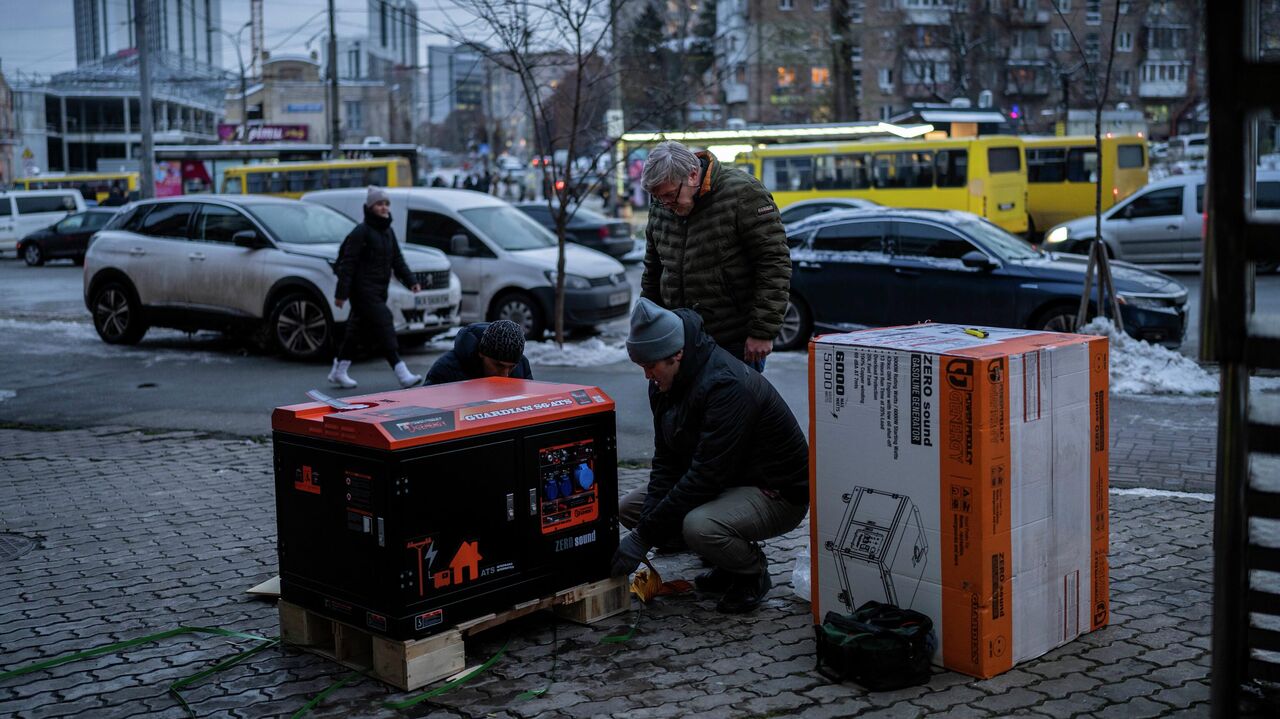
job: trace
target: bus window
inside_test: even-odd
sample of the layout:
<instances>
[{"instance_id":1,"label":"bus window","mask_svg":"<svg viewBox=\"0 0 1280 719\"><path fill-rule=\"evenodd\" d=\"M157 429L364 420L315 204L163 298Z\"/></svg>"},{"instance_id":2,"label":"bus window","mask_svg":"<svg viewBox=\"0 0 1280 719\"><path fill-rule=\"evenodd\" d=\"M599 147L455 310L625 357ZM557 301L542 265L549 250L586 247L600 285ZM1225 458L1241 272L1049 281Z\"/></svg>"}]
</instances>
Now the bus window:
<instances>
[{"instance_id":1,"label":"bus window","mask_svg":"<svg viewBox=\"0 0 1280 719\"><path fill-rule=\"evenodd\" d=\"M813 175L814 189L821 190L826 190L835 189L836 181L834 164L835 158L831 156L819 156L814 158L813 171Z\"/></svg>"},{"instance_id":2,"label":"bus window","mask_svg":"<svg viewBox=\"0 0 1280 719\"><path fill-rule=\"evenodd\" d=\"M1125 169L1141 168L1144 163L1144 149L1142 145L1136 144L1131 144L1127 145L1118 145L1117 152L1118 168Z\"/></svg>"},{"instance_id":3,"label":"bus window","mask_svg":"<svg viewBox=\"0 0 1280 719\"><path fill-rule=\"evenodd\" d=\"M936 183L937 187L964 187L967 182L967 150L944 150L936 153L935 161Z\"/></svg>"},{"instance_id":4,"label":"bus window","mask_svg":"<svg viewBox=\"0 0 1280 719\"><path fill-rule=\"evenodd\" d=\"M387 186L388 173L387 168L384 166L380 167L369 168L365 170L365 180L363 184L368 185L374 185L382 187Z\"/></svg>"},{"instance_id":5,"label":"bus window","mask_svg":"<svg viewBox=\"0 0 1280 719\"><path fill-rule=\"evenodd\" d=\"M993 147L988 149L988 169L990 173L1021 172L1021 153L1017 147Z\"/></svg>"},{"instance_id":6,"label":"bus window","mask_svg":"<svg viewBox=\"0 0 1280 719\"><path fill-rule=\"evenodd\" d=\"M1092 148L1071 148L1067 153L1066 172L1068 182L1097 182L1097 170L1098 166L1096 149Z\"/></svg>"},{"instance_id":7,"label":"bus window","mask_svg":"<svg viewBox=\"0 0 1280 719\"><path fill-rule=\"evenodd\" d=\"M283 193L287 191L286 173L278 171L269 173L269 192L274 193Z\"/></svg>"},{"instance_id":8,"label":"bus window","mask_svg":"<svg viewBox=\"0 0 1280 719\"><path fill-rule=\"evenodd\" d=\"M246 192L250 194L260 194L266 192L266 179L264 175L260 173L253 172L245 175Z\"/></svg>"},{"instance_id":9,"label":"bus window","mask_svg":"<svg viewBox=\"0 0 1280 719\"><path fill-rule=\"evenodd\" d=\"M924 188L933 186L933 152L899 152L876 154L875 161L876 188Z\"/></svg>"},{"instance_id":10,"label":"bus window","mask_svg":"<svg viewBox=\"0 0 1280 719\"><path fill-rule=\"evenodd\" d=\"M1027 149L1027 174L1028 182L1035 183L1051 183L1062 182L1066 176L1066 150L1062 148L1040 148L1036 149Z\"/></svg>"},{"instance_id":11,"label":"bus window","mask_svg":"<svg viewBox=\"0 0 1280 719\"><path fill-rule=\"evenodd\" d=\"M835 157L836 180L834 189L865 189L871 186L867 155L851 155Z\"/></svg>"},{"instance_id":12,"label":"bus window","mask_svg":"<svg viewBox=\"0 0 1280 719\"><path fill-rule=\"evenodd\" d=\"M813 181L812 157L779 157L765 159L764 172L767 189L775 191L802 191L812 189Z\"/></svg>"}]
</instances>

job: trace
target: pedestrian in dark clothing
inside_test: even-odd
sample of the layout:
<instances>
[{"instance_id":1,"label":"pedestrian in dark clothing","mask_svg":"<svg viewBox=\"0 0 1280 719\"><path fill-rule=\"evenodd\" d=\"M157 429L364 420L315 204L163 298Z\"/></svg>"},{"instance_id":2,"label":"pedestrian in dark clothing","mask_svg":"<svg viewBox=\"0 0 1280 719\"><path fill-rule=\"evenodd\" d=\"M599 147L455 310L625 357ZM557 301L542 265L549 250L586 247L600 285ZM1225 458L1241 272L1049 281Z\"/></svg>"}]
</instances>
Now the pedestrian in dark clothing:
<instances>
[{"instance_id":1,"label":"pedestrian in dark clothing","mask_svg":"<svg viewBox=\"0 0 1280 719\"><path fill-rule=\"evenodd\" d=\"M442 187L446 187L446 182L441 176L437 175L431 182L431 186L437 188Z\"/></svg>"},{"instance_id":2,"label":"pedestrian in dark clothing","mask_svg":"<svg viewBox=\"0 0 1280 719\"><path fill-rule=\"evenodd\" d=\"M736 168L724 166L710 153L694 153L678 142L662 142L651 152L643 168L642 185L653 198L646 230L647 240L640 294L666 308L690 307L703 317L707 332L725 349L762 372L765 360L780 329L789 299L791 260L782 223L772 196L759 180Z\"/></svg>"},{"instance_id":3,"label":"pedestrian in dark clothing","mask_svg":"<svg viewBox=\"0 0 1280 719\"><path fill-rule=\"evenodd\" d=\"M523 332L519 325L509 320L500 320L492 323L475 323L462 328L455 339L454 348L436 360L426 375L426 385L442 384L486 377L509 377L517 379L533 379L530 364L523 354L525 340Z\"/></svg>"},{"instance_id":4,"label":"pedestrian in dark clothing","mask_svg":"<svg viewBox=\"0 0 1280 719\"><path fill-rule=\"evenodd\" d=\"M342 243L335 269L338 278L334 303L341 309L349 298L351 306L345 335L328 378L330 382L344 388L353 388L358 385L348 374L357 344L362 335L376 345L393 369L402 387L412 387L421 382L422 376L413 374L399 356L393 318L387 305L388 287L392 274L415 293L422 289L413 280L391 226L389 194L382 188L369 186L364 209L364 222L356 226Z\"/></svg>"},{"instance_id":5,"label":"pedestrian in dark clothing","mask_svg":"<svg viewBox=\"0 0 1280 719\"><path fill-rule=\"evenodd\" d=\"M716 608L729 614L756 608L772 586L766 557L757 543L786 533L798 526L808 512L809 492L808 446L794 415L774 387L757 372L719 346L704 332L701 316L689 309L666 310L643 298L633 311L627 348L632 361L644 367L654 421L655 449L648 486L624 496L619 505L619 520L632 531L621 541L611 566L615 577L633 572L651 547L683 543L714 567L694 582L701 591L723 594Z\"/></svg>"},{"instance_id":6,"label":"pedestrian in dark clothing","mask_svg":"<svg viewBox=\"0 0 1280 719\"><path fill-rule=\"evenodd\" d=\"M102 206L111 207L123 206L127 204L127 200L118 184L113 184L110 189L108 197L102 202Z\"/></svg>"}]
</instances>

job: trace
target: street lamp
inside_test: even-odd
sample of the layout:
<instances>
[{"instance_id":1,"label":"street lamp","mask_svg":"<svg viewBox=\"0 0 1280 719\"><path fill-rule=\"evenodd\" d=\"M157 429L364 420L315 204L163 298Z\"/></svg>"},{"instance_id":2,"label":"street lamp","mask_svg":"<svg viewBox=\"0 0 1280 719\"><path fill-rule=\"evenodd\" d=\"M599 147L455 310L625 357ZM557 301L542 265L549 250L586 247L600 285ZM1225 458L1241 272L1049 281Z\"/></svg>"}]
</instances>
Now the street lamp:
<instances>
[{"instance_id":1,"label":"street lamp","mask_svg":"<svg viewBox=\"0 0 1280 719\"><path fill-rule=\"evenodd\" d=\"M248 143L247 118L247 96L246 77L241 48L241 36L244 30L252 26L252 21L248 21L238 29L235 35L221 28L214 28L215 31L225 36L233 42L236 51L239 68L241 103L241 132L241 142Z\"/></svg>"}]
</instances>

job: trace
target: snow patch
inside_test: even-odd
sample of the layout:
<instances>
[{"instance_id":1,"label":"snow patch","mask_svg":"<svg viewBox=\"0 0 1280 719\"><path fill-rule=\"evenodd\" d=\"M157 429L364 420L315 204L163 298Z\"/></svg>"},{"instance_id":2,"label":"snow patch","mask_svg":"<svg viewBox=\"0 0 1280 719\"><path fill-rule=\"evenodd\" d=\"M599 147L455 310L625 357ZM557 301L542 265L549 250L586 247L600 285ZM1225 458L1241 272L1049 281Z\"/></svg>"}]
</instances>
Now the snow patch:
<instances>
[{"instance_id":1,"label":"snow patch","mask_svg":"<svg viewBox=\"0 0 1280 719\"><path fill-rule=\"evenodd\" d=\"M579 343L566 343L562 348L553 341L537 342L527 342L525 348L525 357L533 364L544 366L577 367L596 367L630 360L623 342L605 342L598 338L591 338Z\"/></svg>"},{"instance_id":2,"label":"snow patch","mask_svg":"<svg viewBox=\"0 0 1280 719\"><path fill-rule=\"evenodd\" d=\"M16 397L16 391L10 390L0 389L0 402Z\"/></svg>"},{"instance_id":3,"label":"snow patch","mask_svg":"<svg viewBox=\"0 0 1280 719\"><path fill-rule=\"evenodd\" d=\"M1118 496L1128 496L1148 498L1178 498L1212 502L1214 498L1213 494L1184 492L1144 488L1110 488L1110 494Z\"/></svg>"},{"instance_id":4,"label":"snow patch","mask_svg":"<svg viewBox=\"0 0 1280 719\"><path fill-rule=\"evenodd\" d=\"M1160 395L1209 396L1219 394L1219 375L1208 371L1190 358L1159 345L1136 339L1121 331L1108 319L1099 317L1078 329L1079 333L1108 337L1110 346L1110 392L1120 395ZM1263 391L1280 389L1280 378L1268 377L1253 377L1250 381L1251 389Z\"/></svg>"}]
</instances>

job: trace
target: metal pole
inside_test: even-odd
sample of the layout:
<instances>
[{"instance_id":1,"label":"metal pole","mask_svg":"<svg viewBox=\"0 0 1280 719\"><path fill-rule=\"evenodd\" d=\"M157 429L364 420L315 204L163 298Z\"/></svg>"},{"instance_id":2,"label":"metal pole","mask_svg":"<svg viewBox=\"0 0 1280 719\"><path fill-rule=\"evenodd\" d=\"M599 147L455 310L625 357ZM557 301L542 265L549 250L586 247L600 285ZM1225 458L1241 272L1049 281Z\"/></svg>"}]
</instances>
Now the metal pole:
<instances>
[{"instance_id":1,"label":"metal pole","mask_svg":"<svg viewBox=\"0 0 1280 719\"><path fill-rule=\"evenodd\" d=\"M329 63L330 129L330 153L331 159L340 159L341 153L339 90L337 63L337 44L336 40L334 0L328 0L328 28L329 34L328 47Z\"/></svg>"},{"instance_id":2,"label":"metal pole","mask_svg":"<svg viewBox=\"0 0 1280 719\"><path fill-rule=\"evenodd\" d=\"M148 42L148 0L134 0L134 10L135 33L138 56L140 91L140 105L141 155L139 159L139 196L143 199L148 199L154 196L154 159L153 114L149 60L150 50Z\"/></svg>"}]
</instances>

